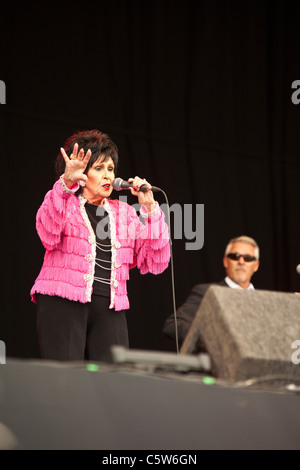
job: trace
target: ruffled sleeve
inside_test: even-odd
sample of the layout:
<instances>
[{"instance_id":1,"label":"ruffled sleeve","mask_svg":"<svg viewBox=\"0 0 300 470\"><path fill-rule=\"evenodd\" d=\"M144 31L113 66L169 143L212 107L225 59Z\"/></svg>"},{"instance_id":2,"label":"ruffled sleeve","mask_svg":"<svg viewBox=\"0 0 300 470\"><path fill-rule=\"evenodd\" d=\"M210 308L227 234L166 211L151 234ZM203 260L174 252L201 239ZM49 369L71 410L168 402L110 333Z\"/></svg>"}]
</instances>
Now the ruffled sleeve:
<instances>
[{"instance_id":1,"label":"ruffled sleeve","mask_svg":"<svg viewBox=\"0 0 300 470\"><path fill-rule=\"evenodd\" d=\"M37 213L36 220L36 228L39 236L45 248L49 250L55 249L61 241L62 234L66 219L66 206L70 197L78 190L79 186L77 183L70 189L65 185L62 176L54 185L52 190L48 191L41 206L40 207Z\"/></svg>"},{"instance_id":2,"label":"ruffled sleeve","mask_svg":"<svg viewBox=\"0 0 300 470\"><path fill-rule=\"evenodd\" d=\"M149 272L153 274L158 274L163 272L168 266L170 259L170 241L169 230L165 220L165 215L156 201L156 205L154 209L151 213L147 213L142 205L140 212L144 220L144 224L140 222L143 227L140 227L140 230L136 240L135 249L137 265L142 275Z\"/></svg>"}]
</instances>

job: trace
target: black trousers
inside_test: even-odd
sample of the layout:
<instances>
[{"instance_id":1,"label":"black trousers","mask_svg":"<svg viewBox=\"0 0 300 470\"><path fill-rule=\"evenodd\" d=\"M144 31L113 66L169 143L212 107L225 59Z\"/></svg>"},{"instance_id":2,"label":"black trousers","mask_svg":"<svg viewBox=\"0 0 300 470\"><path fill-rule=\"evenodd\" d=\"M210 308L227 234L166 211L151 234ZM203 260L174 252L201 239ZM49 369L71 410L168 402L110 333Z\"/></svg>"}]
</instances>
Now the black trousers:
<instances>
[{"instance_id":1,"label":"black trousers","mask_svg":"<svg viewBox=\"0 0 300 470\"><path fill-rule=\"evenodd\" d=\"M111 345L121 345L129 348L128 331L126 317L126 311L117 312L113 309L109 309L110 298L94 294L90 303L84 303L73 301L56 296L37 294L37 329L41 358L49 360L68 361L101 361L107 359Z\"/></svg>"}]
</instances>

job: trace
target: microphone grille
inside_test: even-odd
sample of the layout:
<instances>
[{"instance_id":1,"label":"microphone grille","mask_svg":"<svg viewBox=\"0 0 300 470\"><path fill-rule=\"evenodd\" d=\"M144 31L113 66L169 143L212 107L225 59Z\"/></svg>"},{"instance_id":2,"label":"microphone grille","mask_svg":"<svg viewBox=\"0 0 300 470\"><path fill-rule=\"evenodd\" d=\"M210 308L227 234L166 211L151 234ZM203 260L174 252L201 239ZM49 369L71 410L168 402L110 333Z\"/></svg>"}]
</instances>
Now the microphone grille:
<instances>
[{"instance_id":1,"label":"microphone grille","mask_svg":"<svg viewBox=\"0 0 300 470\"><path fill-rule=\"evenodd\" d=\"M115 178L112 184L113 188L117 191L120 191L122 189L121 186L123 181L122 178Z\"/></svg>"}]
</instances>

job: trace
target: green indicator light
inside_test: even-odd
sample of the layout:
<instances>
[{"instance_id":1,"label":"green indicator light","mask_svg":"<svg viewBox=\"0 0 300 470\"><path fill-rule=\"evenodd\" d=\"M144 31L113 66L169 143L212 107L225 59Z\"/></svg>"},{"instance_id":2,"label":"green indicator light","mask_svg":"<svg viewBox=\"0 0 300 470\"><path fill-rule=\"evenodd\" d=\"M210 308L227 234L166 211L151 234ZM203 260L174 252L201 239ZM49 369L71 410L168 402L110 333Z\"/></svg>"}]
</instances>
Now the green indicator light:
<instances>
[{"instance_id":1,"label":"green indicator light","mask_svg":"<svg viewBox=\"0 0 300 470\"><path fill-rule=\"evenodd\" d=\"M88 364L86 367L86 369L89 371L93 371L91 372L97 371L99 370L99 366L95 364Z\"/></svg>"},{"instance_id":2,"label":"green indicator light","mask_svg":"<svg viewBox=\"0 0 300 470\"><path fill-rule=\"evenodd\" d=\"M203 379L203 383L207 385L211 385L215 384L215 379L212 377L204 377Z\"/></svg>"}]
</instances>

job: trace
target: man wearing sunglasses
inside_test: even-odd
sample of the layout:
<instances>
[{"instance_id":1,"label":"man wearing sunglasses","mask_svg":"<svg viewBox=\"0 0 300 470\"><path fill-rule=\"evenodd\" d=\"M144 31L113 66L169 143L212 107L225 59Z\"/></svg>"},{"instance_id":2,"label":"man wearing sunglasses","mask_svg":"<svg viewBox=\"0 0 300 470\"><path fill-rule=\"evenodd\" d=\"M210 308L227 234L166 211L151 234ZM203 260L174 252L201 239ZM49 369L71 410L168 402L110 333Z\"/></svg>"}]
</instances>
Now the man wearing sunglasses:
<instances>
[{"instance_id":1,"label":"man wearing sunglasses","mask_svg":"<svg viewBox=\"0 0 300 470\"><path fill-rule=\"evenodd\" d=\"M203 298L210 285L216 285L239 289L255 289L251 281L253 274L259 269L259 248L257 242L252 238L243 235L238 237L231 239L226 246L223 260L226 276L222 281L208 284L199 284L194 287L183 305L179 307L176 313L177 321L178 341L181 346L189 330ZM172 339L176 338L174 313L166 319L163 328L163 333L167 336ZM198 347L198 351L205 351L205 345L200 340Z\"/></svg>"}]
</instances>

